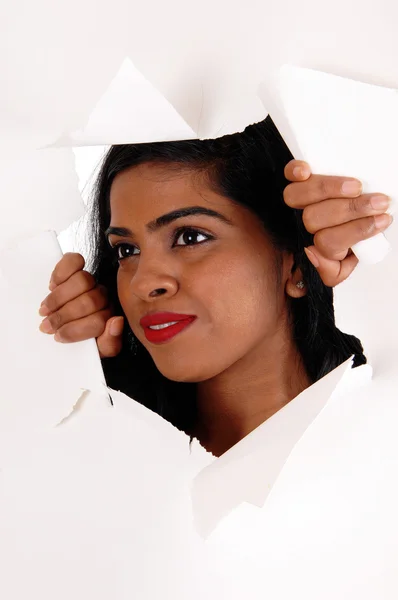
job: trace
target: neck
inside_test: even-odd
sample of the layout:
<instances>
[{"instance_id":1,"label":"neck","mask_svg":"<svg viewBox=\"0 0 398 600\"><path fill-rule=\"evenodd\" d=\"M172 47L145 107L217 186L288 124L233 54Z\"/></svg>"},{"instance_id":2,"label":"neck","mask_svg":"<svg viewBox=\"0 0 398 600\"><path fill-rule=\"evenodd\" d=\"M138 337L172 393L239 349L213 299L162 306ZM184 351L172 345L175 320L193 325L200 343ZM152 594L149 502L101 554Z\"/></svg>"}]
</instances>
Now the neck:
<instances>
[{"instance_id":1,"label":"neck","mask_svg":"<svg viewBox=\"0 0 398 600\"><path fill-rule=\"evenodd\" d=\"M283 407L311 384L298 351L292 340L280 342L267 340L263 345L269 349L257 348L216 377L198 384L197 392L198 414L198 423L195 435L203 446L216 456L220 456Z\"/></svg>"}]
</instances>

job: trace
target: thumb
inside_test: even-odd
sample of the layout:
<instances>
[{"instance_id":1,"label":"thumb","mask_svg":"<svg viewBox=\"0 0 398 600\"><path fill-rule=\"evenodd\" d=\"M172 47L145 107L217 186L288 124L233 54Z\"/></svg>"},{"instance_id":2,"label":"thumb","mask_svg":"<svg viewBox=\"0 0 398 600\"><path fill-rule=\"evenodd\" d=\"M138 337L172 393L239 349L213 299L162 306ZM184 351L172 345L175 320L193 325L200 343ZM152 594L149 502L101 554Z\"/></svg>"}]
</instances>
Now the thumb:
<instances>
[{"instance_id":1,"label":"thumb","mask_svg":"<svg viewBox=\"0 0 398 600\"><path fill-rule=\"evenodd\" d=\"M124 316L119 316L108 319L103 334L97 338L97 345L101 358L113 357L119 354L122 348L122 336L124 325Z\"/></svg>"}]
</instances>

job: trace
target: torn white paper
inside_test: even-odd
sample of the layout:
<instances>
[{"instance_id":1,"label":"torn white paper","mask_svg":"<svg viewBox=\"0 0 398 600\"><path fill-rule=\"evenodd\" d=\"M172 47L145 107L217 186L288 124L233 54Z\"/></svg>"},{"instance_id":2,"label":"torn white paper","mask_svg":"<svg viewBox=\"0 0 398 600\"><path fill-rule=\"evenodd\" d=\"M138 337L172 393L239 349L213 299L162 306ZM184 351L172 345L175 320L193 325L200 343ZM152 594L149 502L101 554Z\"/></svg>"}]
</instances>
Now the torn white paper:
<instances>
[{"instance_id":1,"label":"torn white paper","mask_svg":"<svg viewBox=\"0 0 398 600\"><path fill-rule=\"evenodd\" d=\"M95 339L73 344L63 344L55 342L52 335L43 334L38 328L43 318L38 313L40 304L49 293L48 286L51 274L56 263L62 258L55 232L44 232L31 238L24 236L19 242L9 246L0 253L0 283L1 297L0 326L2 333L2 345L1 352L2 372L0 410L0 434L11 433L19 439L24 432L45 429L53 427L72 411L74 405L85 390L95 391L103 403L109 402Z\"/></svg>"},{"instance_id":2,"label":"torn white paper","mask_svg":"<svg viewBox=\"0 0 398 600\"><path fill-rule=\"evenodd\" d=\"M270 75L260 87L259 93L283 137L296 158L308 161L314 173L355 177L363 182L364 193L379 192L387 194L396 202L398 197L395 172L398 159L397 141L398 137L398 91L370 85L312 70L285 65L280 71ZM376 263L384 258L391 248L383 233L356 245L352 248L358 258L368 264ZM393 234L389 231L386 238Z\"/></svg>"},{"instance_id":3,"label":"torn white paper","mask_svg":"<svg viewBox=\"0 0 398 600\"><path fill-rule=\"evenodd\" d=\"M33 149L52 143L66 130L83 126L93 105L104 90L110 77L125 55L120 39L126 39L131 18L124 19L119 16L129 11L127 0L118 0L112 12L107 4L98 3L93 0L71 1L66 8L47 0L41 0L33 4L24 0L3 4L4 11L1 18L0 87L4 92L0 99L0 147L7 149L11 147Z\"/></svg>"},{"instance_id":4,"label":"torn white paper","mask_svg":"<svg viewBox=\"0 0 398 600\"><path fill-rule=\"evenodd\" d=\"M196 122L190 126L163 95L139 72L130 59L126 58L105 92L93 109L86 125L83 129L65 133L52 146L78 146L152 142L220 137L232 131L243 131L248 123L262 120L267 114L257 95L241 94L236 99L232 96L226 101L221 120L218 112L209 110L214 92L201 99L202 106ZM204 124L202 117L205 101L208 116Z\"/></svg>"},{"instance_id":5,"label":"torn white paper","mask_svg":"<svg viewBox=\"0 0 398 600\"><path fill-rule=\"evenodd\" d=\"M294 447L314 420L342 385L347 391L350 385L350 378L359 379L359 384L364 384L370 380L372 370L367 365L352 371L350 359L306 390L267 420L198 475L194 483L192 492L195 520L201 535L208 536L222 519L231 511L244 502L249 502L259 507L263 506ZM261 477L256 474L261 464Z\"/></svg>"},{"instance_id":6,"label":"torn white paper","mask_svg":"<svg viewBox=\"0 0 398 600\"><path fill-rule=\"evenodd\" d=\"M0 557L2 568L0 595L8 600L20 600L29 596L46 600L88 599L109 600L109 598L151 600L155 598L204 598L209 584L219 595L222 581L217 582L218 575L207 568L203 541L193 530L188 483L206 453L192 462L189 447L189 438L156 415L122 394L112 391L114 406L105 403L95 394L89 394L79 411L54 429L35 433L27 433L23 444L19 444L10 436L0 438Z\"/></svg>"},{"instance_id":7,"label":"torn white paper","mask_svg":"<svg viewBox=\"0 0 398 600\"><path fill-rule=\"evenodd\" d=\"M255 598L322 600L349 598L396 600L397 519L396 452L396 321L390 312L397 271L390 252L388 276L373 272L361 281L360 294L348 300L350 308L362 322L378 355L376 385L369 386L372 392L332 399L296 445L274 485L263 510L245 503L225 517L208 541L204 559L202 541L193 533L186 484L191 474L184 452L186 438L174 430L161 431L133 412L112 407L102 393L80 397L81 391L95 386L98 361L94 342L64 346L39 332L38 307L47 290L48 277L56 258L45 245L25 243L25 235L15 253L11 244L1 258L0 284L5 305L1 324L6 334L3 350L5 371L4 424L13 426L0 435L0 561L3 568L0 580L0 596L12 600L38 596L42 599L172 598ZM269 65L310 59L313 67L398 88L396 25L397 6L391 2L337 0L327 14L314 0L265 4L254 0L234 6L205 0L193 14L191 6L181 0L154 5L117 0L110 6L90 0L70 1L66 11L48 0L14 1L1 21L0 81L6 92L0 99L0 145L8 151L10 144L34 147L52 143L64 132L81 131L125 56L131 56L136 67L202 138L234 132L265 115L255 92ZM51 260L40 290L36 287L35 253ZM13 432L25 427L28 416L35 433L27 429L20 445ZM254 479L261 479L262 462L255 461L258 472L246 465ZM26 335L36 318L37 344ZM33 397L40 410L34 414L30 384L40 385ZM384 318L368 318L375 310ZM81 369L84 377L70 377Z\"/></svg>"},{"instance_id":8,"label":"torn white paper","mask_svg":"<svg viewBox=\"0 0 398 600\"><path fill-rule=\"evenodd\" d=\"M0 177L2 193L1 204L2 221L3 225L0 241L0 250L4 248L11 243L22 243L26 237L38 234L44 230L53 230L60 232L84 214L84 208L78 186L74 155L71 149L26 150L22 148L17 152L0 153Z\"/></svg>"},{"instance_id":9,"label":"torn white paper","mask_svg":"<svg viewBox=\"0 0 398 600\"><path fill-rule=\"evenodd\" d=\"M396 370L396 358L398 351L398 320L391 309L391 304L398 295L398 242L397 227L394 227L393 235L389 236L392 242L393 249L382 263L369 268L359 265L354 275L334 290L336 321L338 326L341 330L354 334L361 339L368 357L376 373L387 380L394 375L394 364Z\"/></svg>"},{"instance_id":10,"label":"torn white paper","mask_svg":"<svg viewBox=\"0 0 398 600\"><path fill-rule=\"evenodd\" d=\"M398 492L395 473L398 467L398 446L396 432L398 413L396 372L390 371L390 381L378 376L363 386L345 388L341 385L292 452L262 509L246 503L237 508L221 521L205 543L213 559L214 570L225 573L225 580L234 585L231 597L285 600L295 597L304 600L334 600L338 598L350 598L395 600L398 590L396 559L398 552L398 522L396 515ZM254 454L253 461L246 464L252 475L251 486L267 472L267 465Z\"/></svg>"},{"instance_id":11,"label":"torn white paper","mask_svg":"<svg viewBox=\"0 0 398 600\"><path fill-rule=\"evenodd\" d=\"M229 119L237 116L247 124L253 119L247 108L256 102L256 88L271 68L286 63L303 65L372 83L398 87L396 60L398 45L395 29L398 11L397 4L388 0L350 0L335 0L332 9L320 10L319 2L311 0L263 3L256 0L233 4L223 1L203 0L200 10L195 10L182 0L144 5L125 0L114 0L112 9L93 0L70 0L67 10L60 11L59 6L47 0L37 0L34 5L24 0L8 2L1 21L0 87L8 92L0 98L0 144L40 138L41 144L50 143L61 135L84 127L93 108L126 56L130 57L138 70L172 105L193 130L200 128L202 138L220 130L228 134L240 129Z\"/></svg>"},{"instance_id":12,"label":"torn white paper","mask_svg":"<svg viewBox=\"0 0 398 600\"><path fill-rule=\"evenodd\" d=\"M85 208L89 205L94 184L101 164L108 147L104 146L73 147L73 153L75 157L75 168L78 178L78 186ZM84 216L58 233L58 241L63 252L77 252L81 254L85 257L89 256L90 250L90 238L91 232L90 211L86 209Z\"/></svg>"},{"instance_id":13,"label":"torn white paper","mask_svg":"<svg viewBox=\"0 0 398 600\"><path fill-rule=\"evenodd\" d=\"M151 141L166 141L178 139L191 139L197 137L197 133L193 131L172 106L153 85L144 78L134 66L130 59L126 57L106 91L94 108L84 129L74 131L68 135L63 136L53 145L58 146L72 145L78 146L132 143Z\"/></svg>"}]
</instances>

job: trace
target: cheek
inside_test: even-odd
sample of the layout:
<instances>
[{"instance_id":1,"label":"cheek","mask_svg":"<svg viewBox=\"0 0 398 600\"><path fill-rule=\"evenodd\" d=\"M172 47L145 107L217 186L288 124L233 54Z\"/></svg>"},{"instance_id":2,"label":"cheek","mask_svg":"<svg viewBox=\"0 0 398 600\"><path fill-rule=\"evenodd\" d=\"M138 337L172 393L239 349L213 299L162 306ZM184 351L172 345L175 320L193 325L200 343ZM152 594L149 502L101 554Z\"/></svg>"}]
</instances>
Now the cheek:
<instances>
[{"instance_id":1,"label":"cheek","mask_svg":"<svg viewBox=\"0 0 398 600\"><path fill-rule=\"evenodd\" d=\"M237 346L243 340L248 340L260 333L264 334L272 321L276 307L275 281L271 269L267 269L262 261L238 255L234 260L221 261L217 269L217 277L204 279L201 291L206 296L203 300L208 309L214 334L225 336Z\"/></svg>"}]
</instances>

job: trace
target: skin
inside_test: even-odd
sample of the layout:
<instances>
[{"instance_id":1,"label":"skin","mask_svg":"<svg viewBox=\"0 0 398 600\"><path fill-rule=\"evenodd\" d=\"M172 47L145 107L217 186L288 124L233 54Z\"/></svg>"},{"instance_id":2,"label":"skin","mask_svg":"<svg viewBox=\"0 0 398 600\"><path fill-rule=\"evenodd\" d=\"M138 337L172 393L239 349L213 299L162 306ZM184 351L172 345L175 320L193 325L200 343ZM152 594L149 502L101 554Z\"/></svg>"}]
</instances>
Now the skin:
<instances>
[{"instance_id":1,"label":"skin","mask_svg":"<svg viewBox=\"0 0 398 600\"><path fill-rule=\"evenodd\" d=\"M118 278L118 295L129 323L139 340L147 347L160 371L171 380L198 382L199 426L196 434L205 447L218 456L282 407L310 384L293 341L288 320L287 299L307 293L296 286L301 274L292 270L292 257L285 253L277 260L276 252L255 216L246 209L211 191L205 182L187 172L177 174L153 165L142 165L117 175L111 190L111 225L133 229L134 237L109 236L111 244L123 242L131 251L120 263ZM293 161L286 168L285 175L293 183L286 188L285 199L288 205L304 209L304 224L315 235L314 246L308 249L307 255L327 285L336 285L350 274L358 262L349 250L352 245L386 228L392 221L385 213L389 198L378 194L387 205L374 210L372 203L375 195L362 195L359 182L356 190L342 190L342 183L353 179L311 175L307 163ZM106 293L84 269L84 259L76 253L64 256L54 270L50 284L51 292L41 305L40 314L46 316L41 327L60 341L69 342L96 337L101 356L114 356L120 351L123 317L113 317ZM197 315L197 321L164 345L150 344L145 337L138 321L147 311L165 310ZM165 213L188 206L201 206L216 210L227 218L228 224L206 215L185 217L153 232L148 231L147 224ZM182 226L199 229L204 235L196 234L197 245L184 245L183 237L173 246L171 235ZM160 296L150 293L159 288L165 290Z\"/></svg>"}]
</instances>

